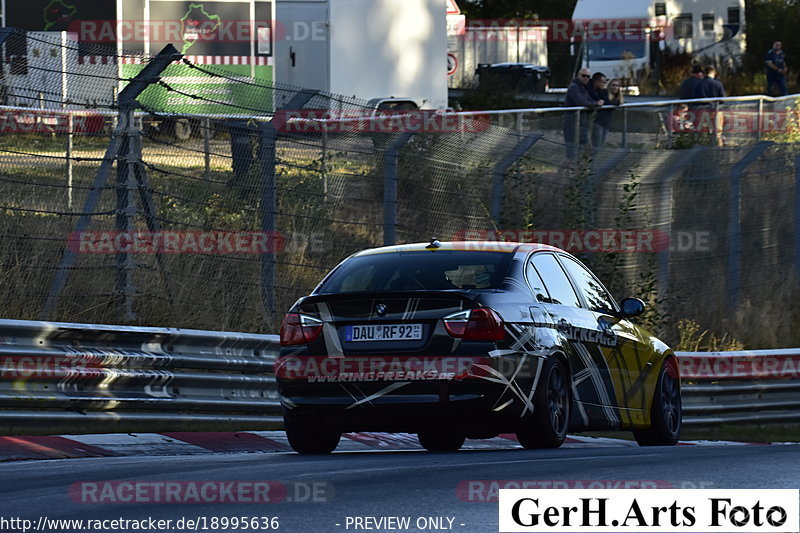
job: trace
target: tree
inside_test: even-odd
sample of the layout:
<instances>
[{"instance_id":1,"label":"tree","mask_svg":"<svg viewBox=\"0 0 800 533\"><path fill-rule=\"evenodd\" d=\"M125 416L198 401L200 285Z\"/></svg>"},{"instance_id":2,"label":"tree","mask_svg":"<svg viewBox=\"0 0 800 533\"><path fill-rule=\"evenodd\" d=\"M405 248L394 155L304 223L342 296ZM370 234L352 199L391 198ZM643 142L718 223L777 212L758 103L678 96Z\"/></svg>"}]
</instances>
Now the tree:
<instances>
[{"instance_id":1,"label":"tree","mask_svg":"<svg viewBox=\"0 0 800 533\"><path fill-rule=\"evenodd\" d=\"M755 70L764 70L765 54L771 48L774 41L781 40L787 57L787 63L790 73L800 71L800 40L797 36L797 23L800 18L800 2L793 0L746 0L746 8L745 29L747 36L746 69Z\"/></svg>"}]
</instances>

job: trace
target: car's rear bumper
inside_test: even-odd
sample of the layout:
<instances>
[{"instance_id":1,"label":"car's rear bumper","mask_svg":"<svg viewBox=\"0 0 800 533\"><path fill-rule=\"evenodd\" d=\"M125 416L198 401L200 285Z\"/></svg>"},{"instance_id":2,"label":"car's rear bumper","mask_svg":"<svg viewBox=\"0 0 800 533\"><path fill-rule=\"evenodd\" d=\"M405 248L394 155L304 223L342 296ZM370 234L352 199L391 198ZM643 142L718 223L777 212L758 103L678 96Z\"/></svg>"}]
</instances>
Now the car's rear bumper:
<instances>
[{"instance_id":1,"label":"car's rear bumper","mask_svg":"<svg viewBox=\"0 0 800 533\"><path fill-rule=\"evenodd\" d=\"M449 391L447 385L432 383L427 391L421 389L418 383L415 391L403 394L389 393L378 395L368 393L360 395L310 395L297 391L291 394L282 394L281 400L287 422L301 422L334 429L341 432L362 431L407 432L414 433L427 428L447 426L461 428L471 437L488 437L503 431L513 431L516 423L522 418L522 404L515 401L508 401L497 386L473 391ZM357 390L357 386L352 388L350 392Z\"/></svg>"}]
</instances>

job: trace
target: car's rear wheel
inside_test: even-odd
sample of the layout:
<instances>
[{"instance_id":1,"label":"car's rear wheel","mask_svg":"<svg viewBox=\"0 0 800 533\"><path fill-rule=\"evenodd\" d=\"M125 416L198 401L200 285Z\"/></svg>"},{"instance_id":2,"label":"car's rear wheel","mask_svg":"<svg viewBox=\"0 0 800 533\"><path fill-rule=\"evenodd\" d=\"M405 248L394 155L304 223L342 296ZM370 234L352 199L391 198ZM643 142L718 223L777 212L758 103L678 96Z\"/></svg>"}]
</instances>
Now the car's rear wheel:
<instances>
[{"instance_id":1,"label":"car's rear wheel","mask_svg":"<svg viewBox=\"0 0 800 533\"><path fill-rule=\"evenodd\" d=\"M341 438L341 433L330 429L303 422L297 422L286 420L286 430L287 438L292 449L301 454L328 454L335 450Z\"/></svg>"},{"instance_id":2,"label":"car's rear wheel","mask_svg":"<svg viewBox=\"0 0 800 533\"><path fill-rule=\"evenodd\" d=\"M671 358L664 362L659 374L651 411L651 428L642 430L634 430L634 436L639 446L665 446L674 445L678 442L682 426L682 406L680 388L680 381L675 360Z\"/></svg>"},{"instance_id":3,"label":"car's rear wheel","mask_svg":"<svg viewBox=\"0 0 800 533\"><path fill-rule=\"evenodd\" d=\"M566 366L559 357L550 357L544 361L541 377L534 398L534 413L525 420L524 426L517 431L517 437L520 444L527 449L550 448L556 448L562 445L566 438L568 428L570 409L569 377Z\"/></svg>"},{"instance_id":4,"label":"car's rear wheel","mask_svg":"<svg viewBox=\"0 0 800 533\"><path fill-rule=\"evenodd\" d=\"M420 443L426 450L434 452L449 451L457 451L462 447L465 441L465 436L461 433L441 428L439 429L429 429L418 432L418 439Z\"/></svg>"}]
</instances>

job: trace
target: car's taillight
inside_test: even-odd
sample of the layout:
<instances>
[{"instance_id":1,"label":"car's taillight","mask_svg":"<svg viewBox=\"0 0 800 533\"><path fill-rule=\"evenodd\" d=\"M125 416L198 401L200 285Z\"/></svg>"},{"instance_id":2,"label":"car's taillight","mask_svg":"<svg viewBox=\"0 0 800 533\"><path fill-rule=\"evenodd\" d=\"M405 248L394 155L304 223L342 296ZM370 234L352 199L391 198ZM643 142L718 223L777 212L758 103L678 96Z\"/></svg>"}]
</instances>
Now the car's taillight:
<instances>
[{"instance_id":1,"label":"car's taillight","mask_svg":"<svg viewBox=\"0 0 800 533\"><path fill-rule=\"evenodd\" d=\"M472 341L499 341L504 339L505 333L502 319L491 308L476 308L478 309L467 310L449 315L443 319L445 327L450 335L454 337Z\"/></svg>"},{"instance_id":2,"label":"car's taillight","mask_svg":"<svg viewBox=\"0 0 800 533\"><path fill-rule=\"evenodd\" d=\"M280 329L280 345L285 346L307 344L316 340L322 330L323 324L321 320L305 315L297 313L290 313L285 316Z\"/></svg>"}]
</instances>

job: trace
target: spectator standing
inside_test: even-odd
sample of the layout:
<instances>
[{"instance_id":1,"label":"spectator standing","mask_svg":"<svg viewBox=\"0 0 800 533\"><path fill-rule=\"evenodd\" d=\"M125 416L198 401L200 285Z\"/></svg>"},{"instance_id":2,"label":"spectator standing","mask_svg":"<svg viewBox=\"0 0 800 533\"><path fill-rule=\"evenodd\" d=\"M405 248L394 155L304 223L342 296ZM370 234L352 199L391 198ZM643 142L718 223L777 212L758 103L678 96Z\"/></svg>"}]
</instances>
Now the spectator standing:
<instances>
[{"instance_id":1,"label":"spectator standing","mask_svg":"<svg viewBox=\"0 0 800 533\"><path fill-rule=\"evenodd\" d=\"M781 41L775 41L772 48L766 53L766 62L767 96L776 96L773 92L773 85L777 90L777 96L785 96L788 92L786 76L787 70L785 55L783 50Z\"/></svg>"},{"instance_id":2,"label":"spectator standing","mask_svg":"<svg viewBox=\"0 0 800 533\"><path fill-rule=\"evenodd\" d=\"M723 84L718 80L716 78L716 71L714 66L707 66L704 70L704 76L700 82L695 85L692 95L692 98L724 98L726 95Z\"/></svg>"},{"instance_id":3,"label":"spectator standing","mask_svg":"<svg viewBox=\"0 0 800 533\"><path fill-rule=\"evenodd\" d=\"M705 67L705 76L701 83L698 83L695 87L693 95L694 98L724 98L726 95L723 84L716 77L716 69L712 66ZM700 107L698 113L708 113L716 143L719 147L723 145L722 133L724 125L724 117L718 105L705 104ZM695 120L701 124L705 121L700 117Z\"/></svg>"},{"instance_id":4,"label":"spectator standing","mask_svg":"<svg viewBox=\"0 0 800 533\"><path fill-rule=\"evenodd\" d=\"M703 80L704 76L701 65L693 65L690 76L683 80L680 86L679 93L679 99L689 99L693 98L693 94L696 86Z\"/></svg>"},{"instance_id":5,"label":"spectator standing","mask_svg":"<svg viewBox=\"0 0 800 533\"><path fill-rule=\"evenodd\" d=\"M564 112L563 130L566 148L566 156L569 161L577 160L578 143L582 145L588 144L589 140L588 113L584 111ZM589 84L591 76L590 69L582 68L579 72L577 77L568 87L564 103L564 107L594 107L603 105L603 101L592 98L589 92ZM576 120L578 124L579 132L576 132ZM576 144L576 135L579 139Z\"/></svg>"},{"instance_id":6,"label":"spectator standing","mask_svg":"<svg viewBox=\"0 0 800 533\"><path fill-rule=\"evenodd\" d=\"M604 103L603 107L597 110L591 133L592 144L594 149L601 148L605 143L608 132L610 128L612 118L615 111L615 107L624 103L624 97L621 88L621 81L618 79L613 79L607 82L605 76L599 73L594 75L598 78L596 80L593 76L593 86L597 92L592 96L597 100L602 100Z\"/></svg>"}]
</instances>

